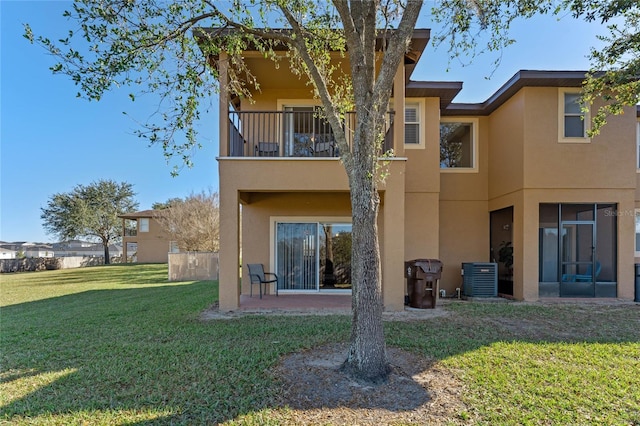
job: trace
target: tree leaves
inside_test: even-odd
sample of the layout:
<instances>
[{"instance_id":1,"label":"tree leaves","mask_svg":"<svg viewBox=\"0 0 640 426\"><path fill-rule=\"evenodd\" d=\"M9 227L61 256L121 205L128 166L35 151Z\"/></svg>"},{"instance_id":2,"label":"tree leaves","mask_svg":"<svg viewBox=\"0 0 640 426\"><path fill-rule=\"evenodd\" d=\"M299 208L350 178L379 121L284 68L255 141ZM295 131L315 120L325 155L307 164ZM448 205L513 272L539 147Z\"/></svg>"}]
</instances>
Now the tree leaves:
<instances>
[{"instance_id":1,"label":"tree leaves","mask_svg":"<svg viewBox=\"0 0 640 426\"><path fill-rule=\"evenodd\" d=\"M45 208L41 209L41 217L45 229L48 233L57 235L62 241L81 237L100 241L106 246L120 240L122 232L122 223L118 215L133 212L138 207L138 203L134 200L135 193L131 184L124 182L120 183L110 180L100 180L87 185L78 185L71 191L67 193L57 193L50 197Z\"/></svg>"}]
</instances>

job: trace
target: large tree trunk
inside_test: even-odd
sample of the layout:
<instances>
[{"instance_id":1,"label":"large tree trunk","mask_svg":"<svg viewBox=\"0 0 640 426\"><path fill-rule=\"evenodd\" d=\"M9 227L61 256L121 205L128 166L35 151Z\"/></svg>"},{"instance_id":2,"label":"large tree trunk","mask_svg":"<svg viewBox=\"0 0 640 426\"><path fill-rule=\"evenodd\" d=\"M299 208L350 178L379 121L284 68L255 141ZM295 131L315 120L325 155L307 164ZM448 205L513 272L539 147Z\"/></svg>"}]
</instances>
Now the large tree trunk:
<instances>
[{"instance_id":1,"label":"large tree trunk","mask_svg":"<svg viewBox=\"0 0 640 426\"><path fill-rule=\"evenodd\" d=\"M377 226L379 196L370 179L366 177L352 181L351 194L353 223L352 272L353 293L352 298L352 326L350 348L343 369L354 377L369 382L380 383L386 380L390 370L386 355L382 316L383 306L382 300L380 259Z\"/></svg>"}]
</instances>

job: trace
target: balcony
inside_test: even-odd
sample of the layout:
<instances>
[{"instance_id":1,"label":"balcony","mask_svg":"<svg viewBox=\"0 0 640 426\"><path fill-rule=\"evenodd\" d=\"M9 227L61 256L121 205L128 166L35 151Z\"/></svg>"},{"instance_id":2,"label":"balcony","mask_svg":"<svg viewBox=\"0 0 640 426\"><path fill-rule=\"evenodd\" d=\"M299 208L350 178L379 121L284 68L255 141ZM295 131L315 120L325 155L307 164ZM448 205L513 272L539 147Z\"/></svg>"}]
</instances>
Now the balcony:
<instances>
[{"instance_id":1,"label":"balcony","mask_svg":"<svg viewBox=\"0 0 640 426\"><path fill-rule=\"evenodd\" d=\"M130 229L128 228L124 230L124 236L127 237L133 237L137 236L137 229Z\"/></svg>"},{"instance_id":2,"label":"balcony","mask_svg":"<svg viewBox=\"0 0 640 426\"><path fill-rule=\"evenodd\" d=\"M328 122L323 118L319 109L312 107L296 107L293 111L229 111L229 129L228 152L230 157L253 157L334 158L340 156L340 151L336 143L333 132ZM393 112L389 112L385 125L383 152L393 148ZM347 113L343 121L343 126L346 130L348 144L351 146L353 142L353 129L355 125L355 113Z\"/></svg>"}]
</instances>

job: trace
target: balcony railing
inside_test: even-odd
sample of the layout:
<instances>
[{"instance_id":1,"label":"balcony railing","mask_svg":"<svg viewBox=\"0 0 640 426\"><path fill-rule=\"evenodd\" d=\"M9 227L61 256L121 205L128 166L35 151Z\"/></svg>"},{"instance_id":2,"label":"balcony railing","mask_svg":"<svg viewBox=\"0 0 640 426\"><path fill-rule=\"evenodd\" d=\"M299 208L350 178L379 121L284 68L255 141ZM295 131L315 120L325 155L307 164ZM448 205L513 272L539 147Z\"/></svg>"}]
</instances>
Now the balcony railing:
<instances>
[{"instance_id":1,"label":"balcony railing","mask_svg":"<svg viewBox=\"0 0 640 426\"><path fill-rule=\"evenodd\" d=\"M328 122L317 111L229 111L229 156L236 157L339 157L340 153L332 130ZM386 152L393 147L393 113L390 112L384 128L384 144L382 152ZM350 147L353 141L353 129L355 125L355 113L347 113L343 121L343 126L346 130L347 141Z\"/></svg>"},{"instance_id":2,"label":"balcony railing","mask_svg":"<svg viewBox=\"0 0 640 426\"><path fill-rule=\"evenodd\" d=\"M125 229L124 232L124 236L130 237L131 236L137 236L137 230L135 229Z\"/></svg>"}]
</instances>

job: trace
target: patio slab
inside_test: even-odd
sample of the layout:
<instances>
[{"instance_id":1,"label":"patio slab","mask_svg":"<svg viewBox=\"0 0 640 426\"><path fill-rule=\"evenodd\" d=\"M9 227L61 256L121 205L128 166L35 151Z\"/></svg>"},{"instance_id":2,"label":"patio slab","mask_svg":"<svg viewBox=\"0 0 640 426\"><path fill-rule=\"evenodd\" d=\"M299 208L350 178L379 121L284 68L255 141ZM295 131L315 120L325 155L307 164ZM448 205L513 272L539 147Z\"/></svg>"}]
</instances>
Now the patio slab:
<instances>
[{"instance_id":1,"label":"patio slab","mask_svg":"<svg viewBox=\"0 0 640 426\"><path fill-rule=\"evenodd\" d=\"M302 294L281 294L278 296L270 295L263 295L262 300L257 296L250 297L246 295L241 295L239 311L246 312L261 312L277 310L288 311L294 311L327 310L336 313L350 313L351 307L351 294Z\"/></svg>"}]
</instances>

